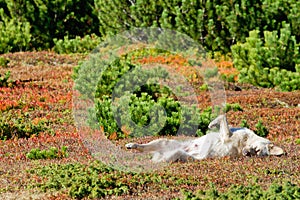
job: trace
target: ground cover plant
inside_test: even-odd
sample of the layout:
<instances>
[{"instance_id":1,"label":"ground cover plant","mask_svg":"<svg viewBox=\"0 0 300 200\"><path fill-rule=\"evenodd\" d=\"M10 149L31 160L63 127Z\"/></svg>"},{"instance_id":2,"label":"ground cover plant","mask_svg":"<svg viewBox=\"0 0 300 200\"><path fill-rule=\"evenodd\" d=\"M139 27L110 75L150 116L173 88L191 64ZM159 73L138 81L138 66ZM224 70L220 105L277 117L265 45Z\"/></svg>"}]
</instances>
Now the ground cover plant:
<instances>
[{"instance_id":1,"label":"ground cover plant","mask_svg":"<svg viewBox=\"0 0 300 200\"><path fill-rule=\"evenodd\" d=\"M192 0L160 1L135 0L131 1L113 0L80 0L66 1L60 0L28 1L0 0L0 199L95 199L99 198L116 199L250 199L299 199L300 173L300 56L299 52L300 36L300 4L299 0L221 1L200 1ZM286 154L280 157L264 158L233 158L209 159L188 163L175 163L159 171L139 173L120 171L104 164L92 157L83 144L76 129L72 111L73 85L82 61L87 58L87 53L94 49L100 41L106 40L110 36L136 27L168 29L184 33L203 46L208 56L216 62L216 67L210 73L220 73L226 88L227 100L224 111L228 114L228 120L232 126L248 127L261 136L269 138L285 150ZM117 79L129 70L136 70L137 75L142 65L160 64L171 67L175 72L183 75L195 89L199 105L185 112L193 113L191 126L185 127L187 131L197 124L197 137L205 134L209 121L213 118L208 84L192 69L193 63L177 54L155 49L143 49L130 52L111 63L105 74L106 80L99 83L96 95L96 105L91 112L109 139L122 148L127 142L148 142L159 137L171 137L178 129L179 120L189 118L180 113L185 108L179 104L174 94L170 89L153 84L149 84L135 91L129 98L131 119L120 114L115 118L130 125L119 128L111 109L111 93ZM154 126L149 128L147 137L137 137L140 130L130 127L131 120L142 126L148 124L152 115L150 107L158 104L167 110L167 122L164 130L153 135ZM153 73L160 74L162 79L168 75L160 69L153 69L145 78ZM182 45L172 38L171 44ZM88 79L78 81L88 85ZM130 83L134 79L127 79L126 84Z\"/></svg>"},{"instance_id":2,"label":"ground cover plant","mask_svg":"<svg viewBox=\"0 0 300 200\"><path fill-rule=\"evenodd\" d=\"M209 190L205 191L198 191L198 193L197 194L193 194L189 192L185 192L185 198L188 199L296 199L300 198L300 188L296 185L290 183L290 182L286 182L282 184L277 184L275 183L271 185L270 186L267 190L263 190L259 185L247 186L233 186L229 191L225 193L221 193L212 186L213 187Z\"/></svg>"},{"instance_id":3,"label":"ground cover plant","mask_svg":"<svg viewBox=\"0 0 300 200\"><path fill-rule=\"evenodd\" d=\"M34 148L29 151L26 155L26 158L34 160L39 159L50 159L66 157L68 156L67 149L67 147L66 146L62 146L61 149L57 149L56 147L51 147L50 149L42 150L38 148Z\"/></svg>"},{"instance_id":4,"label":"ground cover plant","mask_svg":"<svg viewBox=\"0 0 300 200\"><path fill-rule=\"evenodd\" d=\"M73 69L85 56L80 54L70 55L60 55L49 52L28 53L12 53L1 55L5 60L9 60L5 67L0 67L0 74L11 72L8 81L12 81L12 87L6 85L0 86L0 91L2 135L0 143L0 199L14 198L57 199L105 198L114 199L139 199L143 198L156 199L178 199L241 198L263 199L280 195L284 198L299 198L300 162L300 147L299 143L300 123L300 91L282 92L271 89L265 89L246 84L235 82L226 83L228 120L232 126L246 126L252 129L274 141L288 153L281 157L263 157L210 159L186 163L175 163L162 170L144 173L138 173L119 171L94 160L79 139L72 116L72 103ZM210 105L209 94L207 90L199 90L198 98L201 100L200 109L205 109ZM158 136L148 136L139 138L128 138L116 140L117 145L124 146L128 141L147 142ZM227 75L231 71L229 61L221 60L217 64L222 72ZM164 61L167 57L153 56L149 58L144 58L139 62L151 62L156 59ZM175 66L183 72L185 67L178 58L179 64Z\"/></svg>"}]
</instances>

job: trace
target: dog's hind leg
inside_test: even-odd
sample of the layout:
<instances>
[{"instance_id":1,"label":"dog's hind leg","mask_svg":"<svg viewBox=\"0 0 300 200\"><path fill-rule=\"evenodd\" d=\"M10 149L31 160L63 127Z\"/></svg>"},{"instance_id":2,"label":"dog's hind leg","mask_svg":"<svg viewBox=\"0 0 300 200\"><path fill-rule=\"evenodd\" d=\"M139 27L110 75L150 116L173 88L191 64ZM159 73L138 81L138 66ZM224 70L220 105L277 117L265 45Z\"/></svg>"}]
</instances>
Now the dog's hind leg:
<instances>
[{"instance_id":1,"label":"dog's hind leg","mask_svg":"<svg viewBox=\"0 0 300 200\"><path fill-rule=\"evenodd\" d=\"M153 154L152 161L157 162L167 162L171 163L176 162L182 162L193 161L194 159L194 158L183 150L181 149L176 150L163 152L154 152Z\"/></svg>"},{"instance_id":2,"label":"dog's hind leg","mask_svg":"<svg viewBox=\"0 0 300 200\"><path fill-rule=\"evenodd\" d=\"M232 136L232 133L229 127L226 117L226 115L220 115L209 124L208 127L210 129L214 127L219 127L219 130L222 141L225 142L229 141L231 136Z\"/></svg>"},{"instance_id":3,"label":"dog's hind leg","mask_svg":"<svg viewBox=\"0 0 300 200\"><path fill-rule=\"evenodd\" d=\"M178 150L172 151L170 152L166 152L164 157L164 161L169 162L185 162L194 160L194 158L192 156L188 154L184 151L180 149Z\"/></svg>"}]
</instances>

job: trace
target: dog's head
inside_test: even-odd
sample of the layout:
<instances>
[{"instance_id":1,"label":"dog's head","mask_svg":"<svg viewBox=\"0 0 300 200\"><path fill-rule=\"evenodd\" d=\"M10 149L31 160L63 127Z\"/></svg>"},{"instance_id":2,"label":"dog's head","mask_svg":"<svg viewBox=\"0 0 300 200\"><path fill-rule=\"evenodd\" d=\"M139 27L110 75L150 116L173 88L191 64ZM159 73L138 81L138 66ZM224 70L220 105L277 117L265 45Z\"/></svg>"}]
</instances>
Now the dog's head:
<instances>
[{"instance_id":1,"label":"dog's head","mask_svg":"<svg viewBox=\"0 0 300 200\"><path fill-rule=\"evenodd\" d=\"M235 142L239 141L244 147L242 149L242 154L245 156L268 156L272 155L279 156L284 154L284 153L283 149L279 147L274 145L271 141L265 138L261 137L256 134L251 130L247 128L229 128L225 115L220 115L210 123L208 127L210 128L217 127L220 129L220 136L223 142L229 142L227 141Z\"/></svg>"},{"instance_id":2,"label":"dog's head","mask_svg":"<svg viewBox=\"0 0 300 200\"><path fill-rule=\"evenodd\" d=\"M267 141L257 141L248 146L244 147L242 152L244 156L269 156L273 155L278 156L285 154L284 153L283 149L277 146L276 146L272 143L270 141L266 140Z\"/></svg>"}]
</instances>

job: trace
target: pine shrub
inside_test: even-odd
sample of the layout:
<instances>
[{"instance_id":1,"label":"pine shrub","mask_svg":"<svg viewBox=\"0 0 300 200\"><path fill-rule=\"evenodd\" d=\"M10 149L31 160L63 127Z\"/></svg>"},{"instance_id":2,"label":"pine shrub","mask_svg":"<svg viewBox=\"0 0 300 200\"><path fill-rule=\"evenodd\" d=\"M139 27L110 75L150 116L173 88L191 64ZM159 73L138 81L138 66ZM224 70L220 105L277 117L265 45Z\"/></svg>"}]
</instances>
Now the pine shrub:
<instances>
[{"instance_id":1,"label":"pine shrub","mask_svg":"<svg viewBox=\"0 0 300 200\"><path fill-rule=\"evenodd\" d=\"M239 77L239 81L253 84L254 85L264 87L277 87L285 91L297 90L300 89L300 59L299 44L296 40L296 37L292 35L290 24L283 23L283 28L280 29L280 32L274 31L264 31L264 38L260 38L259 31L255 30L251 31L245 43L239 43L233 46L232 49L235 67L240 71Z\"/></svg>"}]
</instances>

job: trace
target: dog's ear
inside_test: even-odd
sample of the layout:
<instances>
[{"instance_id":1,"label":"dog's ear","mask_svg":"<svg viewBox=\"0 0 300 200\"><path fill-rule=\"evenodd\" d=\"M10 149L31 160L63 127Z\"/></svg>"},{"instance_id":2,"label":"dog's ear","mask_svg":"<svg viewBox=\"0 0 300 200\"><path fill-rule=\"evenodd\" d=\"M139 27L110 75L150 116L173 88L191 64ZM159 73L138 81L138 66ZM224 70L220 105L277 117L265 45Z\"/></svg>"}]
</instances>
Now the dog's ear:
<instances>
[{"instance_id":1,"label":"dog's ear","mask_svg":"<svg viewBox=\"0 0 300 200\"><path fill-rule=\"evenodd\" d=\"M268 146L270 155L272 155L279 156L284 154L284 150L281 148L272 144L269 144Z\"/></svg>"}]
</instances>

